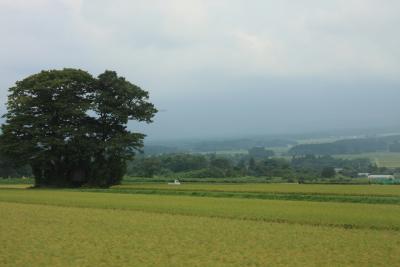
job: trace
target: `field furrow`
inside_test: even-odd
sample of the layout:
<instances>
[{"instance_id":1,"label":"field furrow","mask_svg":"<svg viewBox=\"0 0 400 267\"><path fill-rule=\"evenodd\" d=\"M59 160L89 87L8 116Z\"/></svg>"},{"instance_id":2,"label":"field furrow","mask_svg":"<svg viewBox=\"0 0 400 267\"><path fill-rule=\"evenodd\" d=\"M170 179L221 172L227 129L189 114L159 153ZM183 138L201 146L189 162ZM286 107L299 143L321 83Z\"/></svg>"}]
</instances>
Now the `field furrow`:
<instances>
[{"instance_id":1,"label":"field furrow","mask_svg":"<svg viewBox=\"0 0 400 267\"><path fill-rule=\"evenodd\" d=\"M344 203L269 200L201 197L203 198L159 195L124 194L76 192L57 190L26 190L10 189L0 191L0 201L9 202L74 207L131 210L197 216L231 218L250 220L254 220L314 225L326 225L350 228L363 228L400 230L400 205L385 205Z\"/></svg>"}]
</instances>

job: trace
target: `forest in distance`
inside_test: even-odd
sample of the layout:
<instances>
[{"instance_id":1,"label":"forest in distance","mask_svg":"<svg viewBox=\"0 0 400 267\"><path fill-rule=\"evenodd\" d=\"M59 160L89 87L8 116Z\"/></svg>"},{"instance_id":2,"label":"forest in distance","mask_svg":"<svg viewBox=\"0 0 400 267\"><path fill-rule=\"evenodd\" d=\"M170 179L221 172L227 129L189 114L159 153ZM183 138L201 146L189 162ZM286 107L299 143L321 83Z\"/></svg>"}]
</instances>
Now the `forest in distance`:
<instances>
[{"instance_id":1,"label":"forest in distance","mask_svg":"<svg viewBox=\"0 0 400 267\"><path fill-rule=\"evenodd\" d=\"M245 182L250 180L263 182L348 183L360 182L360 173L387 175L393 175L398 178L400 171L400 167L389 167L379 164L367 155L371 152L382 152L386 155L395 157L396 153L400 151L399 147L400 135L389 135L364 138L340 139L327 142L327 138L314 139L310 141L282 139L254 139L222 141L201 141L191 143L192 151L188 152L189 148L187 143L181 142L181 149L166 149L162 147L151 145L144 147L144 153L137 153L133 159L127 162L126 177L131 177L155 179L189 179L199 181L211 178ZM7 159L1 158L0 163L0 177L28 177L32 175L29 166L15 168ZM201 144L211 150L207 152L199 152L193 149ZM246 145L265 145L251 147L245 150ZM187 150L183 150L185 145Z\"/></svg>"}]
</instances>

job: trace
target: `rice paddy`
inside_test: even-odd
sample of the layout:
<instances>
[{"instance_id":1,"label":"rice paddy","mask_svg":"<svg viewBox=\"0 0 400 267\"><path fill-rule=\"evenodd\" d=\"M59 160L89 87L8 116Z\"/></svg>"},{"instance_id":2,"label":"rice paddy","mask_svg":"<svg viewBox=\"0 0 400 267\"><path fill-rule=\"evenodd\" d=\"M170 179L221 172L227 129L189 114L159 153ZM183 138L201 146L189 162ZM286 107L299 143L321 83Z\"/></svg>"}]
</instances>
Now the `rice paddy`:
<instances>
[{"instance_id":1,"label":"rice paddy","mask_svg":"<svg viewBox=\"0 0 400 267\"><path fill-rule=\"evenodd\" d=\"M178 190L163 185L145 185L155 191L150 194L137 193L144 185L128 185L132 192L119 193L117 187L106 192L83 192L75 190L46 190L15 188L0 188L0 239L1 245L0 266L400 266L400 204L345 203L332 201L297 201L241 198L235 197L201 197L158 194L159 190ZM227 192L308 193L316 195L337 194L346 196L400 197L400 186L351 186L269 185L190 185L179 186L179 190Z\"/></svg>"},{"instance_id":2,"label":"rice paddy","mask_svg":"<svg viewBox=\"0 0 400 267\"><path fill-rule=\"evenodd\" d=\"M243 192L266 193L296 193L313 194L320 195L318 194L339 195L364 195L387 196L400 196L400 186L365 185L329 185L307 184L229 184L220 184L184 183L179 186L169 185L165 183L163 184L135 184L114 186L113 189L149 189L172 190L202 191L225 192Z\"/></svg>"}]
</instances>

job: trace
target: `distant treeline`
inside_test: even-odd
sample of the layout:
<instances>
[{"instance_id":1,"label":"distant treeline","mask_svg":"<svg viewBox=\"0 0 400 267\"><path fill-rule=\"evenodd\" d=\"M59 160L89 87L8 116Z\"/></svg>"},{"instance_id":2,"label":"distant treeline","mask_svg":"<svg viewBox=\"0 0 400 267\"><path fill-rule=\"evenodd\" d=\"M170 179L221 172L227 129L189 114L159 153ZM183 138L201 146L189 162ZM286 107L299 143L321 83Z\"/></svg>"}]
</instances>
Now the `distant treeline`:
<instances>
[{"instance_id":1,"label":"distant treeline","mask_svg":"<svg viewBox=\"0 0 400 267\"><path fill-rule=\"evenodd\" d=\"M295 141L288 139L253 138L243 139L198 141L170 143L162 145L152 144L145 145L144 149L145 155L155 155L177 153L211 153L221 151L239 151L247 150L253 147L266 147L270 148L285 147L293 147L288 151L288 155L326 155L349 154L357 154L375 152L400 152L400 135L395 135L391 136L381 137L359 138L339 140L334 142L313 144L299 144Z\"/></svg>"},{"instance_id":2,"label":"distant treeline","mask_svg":"<svg viewBox=\"0 0 400 267\"><path fill-rule=\"evenodd\" d=\"M242 139L222 140L197 141L185 142L173 143L166 145L146 144L144 148L144 152L148 155L152 155L170 153L195 152L214 152L218 151L239 150L247 150L253 147L283 147L292 146L297 144L297 142L292 140L286 139L272 138L250 138L246 139Z\"/></svg>"},{"instance_id":3,"label":"distant treeline","mask_svg":"<svg viewBox=\"0 0 400 267\"><path fill-rule=\"evenodd\" d=\"M137 158L129 163L127 175L137 177L142 177L201 178L255 177L283 178L288 181L315 180L322 179L332 179L337 175L336 171L340 169L340 176L345 177L357 177L358 172L373 172L379 169L367 159L348 160L334 158L330 156L302 156L294 157L290 160L282 158L275 158L271 157L261 158L256 158L245 155L218 156L214 154L201 155L199 154L167 154L165 155L143 156Z\"/></svg>"},{"instance_id":4,"label":"distant treeline","mask_svg":"<svg viewBox=\"0 0 400 267\"><path fill-rule=\"evenodd\" d=\"M215 151L230 150L237 150L244 149L246 150L252 147L283 147L291 145L295 145L298 143L295 141L283 139L262 140L252 139L239 139L237 140L219 141L215 141L201 142L194 145L193 150L201 152Z\"/></svg>"},{"instance_id":5,"label":"distant treeline","mask_svg":"<svg viewBox=\"0 0 400 267\"><path fill-rule=\"evenodd\" d=\"M391 174L397 170L378 168L367 159L356 159L352 160L340 159L329 156L315 156L311 155L303 156L294 156L290 158L275 158L273 151L257 147L249 150L248 155L231 155L219 156L215 154L195 154L181 153L147 156L143 155L139 155L133 160L128 162L127 169L127 175L134 177L144 177L149 178L154 177L177 178L197 178L201 179L214 178L264 177L268 179L280 178L286 181L310 181L335 179L335 176L344 177L357 177L357 173L364 172L373 173L375 172ZM27 177L32 176L31 170L28 166L15 168L11 161L0 158L0 177L4 178L13 177Z\"/></svg>"},{"instance_id":6,"label":"distant treeline","mask_svg":"<svg viewBox=\"0 0 400 267\"><path fill-rule=\"evenodd\" d=\"M392 136L375 138L371 138L349 139L336 141L331 143L311 144L303 144L295 146L289 150L289 155L324 155L347 154L357 154L375 152L385 152L389 151L394 152L400 152L400 135L395 135L397 136Z\"/></svg>"}]
</instances>

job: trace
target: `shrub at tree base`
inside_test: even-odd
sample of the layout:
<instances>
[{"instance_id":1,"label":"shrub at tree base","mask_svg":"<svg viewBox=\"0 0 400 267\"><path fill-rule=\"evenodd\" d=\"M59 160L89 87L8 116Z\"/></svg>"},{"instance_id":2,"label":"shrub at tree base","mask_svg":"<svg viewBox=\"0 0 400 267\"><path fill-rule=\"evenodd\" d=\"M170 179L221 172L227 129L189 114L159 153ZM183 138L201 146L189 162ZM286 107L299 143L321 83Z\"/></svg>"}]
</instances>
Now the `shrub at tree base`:
<instances>
[{"instance_id":1,"label":"shrub at tree base","mask_svg":"<svg viewBox=\"0 0 400 267\"><path fill-rule=\"evenodd\" d=\"M84 185L106 187L120 182L126 170L126 160L131 159L136 151L143 146L143 134L129 132L126 127L129 120L135 120L150 123L157 110L148 100L149 96L147 92L118 76L116 72L107 71L95 78L85 71L73 69L43 71L16 83L14 87L10 88L7 106L6 122L1 128L3 133L0 137L0 151L18 165L30 164L34 175L36 186L79 187Z\"/></svg>"}]
</instances>

